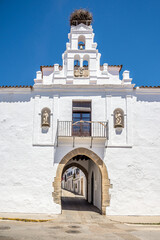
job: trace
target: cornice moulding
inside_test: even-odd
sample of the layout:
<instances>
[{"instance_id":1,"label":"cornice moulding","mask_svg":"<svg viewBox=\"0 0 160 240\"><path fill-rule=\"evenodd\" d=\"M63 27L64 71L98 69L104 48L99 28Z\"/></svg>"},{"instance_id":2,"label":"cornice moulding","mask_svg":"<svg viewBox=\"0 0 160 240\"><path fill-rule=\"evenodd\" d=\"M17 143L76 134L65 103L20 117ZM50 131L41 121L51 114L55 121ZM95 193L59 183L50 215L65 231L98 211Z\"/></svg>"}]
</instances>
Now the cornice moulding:
<instances>
[{"instance_id":1,"label":"cornice moulding","mask_svg":"<svg viewBox=\"0 0 160 240\"><path fill-rule=\"evenodd\" d=\"M68 85L60 84L52 84L48 85L38 84L37 85L35 84L32 89L30 88L18 88L14 87L10 88L1 88L0 90L0 94L12 93L17 94L23 93L24 94L28 94L32 92L38 92L36 91L45 92L68 92L73 90L73 88L75 92L79 92L86 91L86 90L90 92L115 92L132 92L136 95L141 94L147 95L148 94L160 94L160 88L142 88L136 89L134 88L134 84L128 84L123 85L119 84L120 85L115 84L95 85L76 85L66 84Z\"/></svg>"},{"instance_id":2,"label":"cornice moulding","mask_svg":"<svg viewBox=\"0 0 160 240\"><path fill-rule=\"evenodd\" d=\"M148 94L155 94L160 93L160 88L141 88L137 89L138 88L134 89L135 93L138 94L145 94L143 95Z\"/></svg>"},{"instance_id":3,"label":"cornice moulding","mask_svg":"<svg viewBox=\"0 0 160 240\"><path fill-rule=\"evenodd\" d=\"M66 91L74 89L74 90L77 89L78 91L83 90L91 91L96 90L109 91L113 90L120 91L133 91L134 84L128 84L123 85L119 84L106 84L92 85L87 85L75 84L73 85L69 84L65 85L59 84L41 85L39 84L38 86L36 85L35 84L33 90L37 90L42 91L44 90L53 91L57 90L62 91Z\"/></svg>"},{"instance_id":4,"label":"cornice moulding","mask_svg":"<svg viewBox=\"0 0 160 240\"><path fill-rule=\"evenodd\" d=\"M0 94L12 93L16 94L17 92L18 94L21 93L27 94L33 92L33 89L26 88L28 89L22 88L16 88L12 87L14 88L7 88L3 89L5 88L1 89L0 90Z\"/></svg>"}]
</instances>

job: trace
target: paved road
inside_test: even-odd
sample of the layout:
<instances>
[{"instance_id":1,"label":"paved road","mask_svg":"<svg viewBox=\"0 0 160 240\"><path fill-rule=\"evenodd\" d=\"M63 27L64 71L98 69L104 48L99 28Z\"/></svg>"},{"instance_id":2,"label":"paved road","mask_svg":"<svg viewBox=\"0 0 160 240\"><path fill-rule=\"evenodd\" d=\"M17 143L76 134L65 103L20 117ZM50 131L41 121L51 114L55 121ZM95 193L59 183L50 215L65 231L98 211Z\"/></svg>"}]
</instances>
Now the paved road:
<instances>
[{"instance_id":1,"label":"paved road","mask_svg":"<svg viewBox=\"0 0 160 240\"><path fill-rule=\"evenodd\" d=\"M62 190L62 211L64 215L67 213L69 214L71 210L72 214L74 210L75 211L79 211L86 212L84 211L95 212L100 213L99 209L94 206L86 201L84 197L80 195L77 194L77 195L68 191L64 190Z\"/></svg>"},{"instance_id":2,"label":"paved road","mask_svg":"<svg viewBox=\"0 0 160 240\"><path fill-rule=\"evenodd\" d=\"M79 240L86 240L90 239L97 240L160 240L160 226L150 225L131 225L123 224L111 221L105 216L100 215L97 211L97 209L87 203L83 198L78 196L79 195L74 196L71 194L68 195L64 192L63 201L63 213L50 222L38 223L25 222L7 221L0 221L0 240L48 240L55 239L59 240L61 239L70 240L74 239Z\"/></svg>"}]
</instances>

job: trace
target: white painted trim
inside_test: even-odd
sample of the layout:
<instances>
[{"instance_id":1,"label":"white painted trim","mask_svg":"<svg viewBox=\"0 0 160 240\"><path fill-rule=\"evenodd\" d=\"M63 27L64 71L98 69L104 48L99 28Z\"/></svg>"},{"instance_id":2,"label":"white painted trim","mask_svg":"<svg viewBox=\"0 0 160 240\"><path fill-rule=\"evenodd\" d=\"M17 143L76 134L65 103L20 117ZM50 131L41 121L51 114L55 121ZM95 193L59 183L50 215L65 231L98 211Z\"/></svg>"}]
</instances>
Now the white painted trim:
<instances>
[{"instance_id":1,"label":"white painted trim","mask_svg":"<svg viewBox=\"0 0 160 240\"><path fill-rule=\"evenodd\" d=\"M134 146L130 145L126 144L127 145L116 145L112 144L114 145L106 145L106 148L132 148Z\"/></svg>"},{"instance_id":2,"label":"white painted trim","mask_svg":"<svg viewBox=\"0 0 160 240\"><path fill-rule=\"evenodd\" d=\"M33 143L32 146L40 146L53 147L55 146L55 144L41 143Z\"/></svg>"}]
</instances>

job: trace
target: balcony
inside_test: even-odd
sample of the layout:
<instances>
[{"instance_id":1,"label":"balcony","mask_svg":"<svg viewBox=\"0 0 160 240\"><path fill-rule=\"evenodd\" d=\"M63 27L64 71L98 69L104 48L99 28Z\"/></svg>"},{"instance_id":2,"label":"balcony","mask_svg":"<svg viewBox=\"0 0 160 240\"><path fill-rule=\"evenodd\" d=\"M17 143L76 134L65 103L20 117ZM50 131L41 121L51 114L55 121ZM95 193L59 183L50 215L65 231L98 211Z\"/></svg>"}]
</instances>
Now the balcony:
<instances>
[{"instance_id":1,"label":"balcony","mask_svg":"<svg viewBox=\"0 0 160 240\"><path fill-rule=\"evenodd\" d=\"M69 121L58 121L57 124L57 147L59 138L69 137L70 139L72 136L73 140L73 147L74 145L74 139L79 137L90 138L91 140L91 148L92 146L92 142L93 138L102 139L108 139L108 122L96 121L85 121L81 120L77 122Z\"/></svg>"}]
</instances>

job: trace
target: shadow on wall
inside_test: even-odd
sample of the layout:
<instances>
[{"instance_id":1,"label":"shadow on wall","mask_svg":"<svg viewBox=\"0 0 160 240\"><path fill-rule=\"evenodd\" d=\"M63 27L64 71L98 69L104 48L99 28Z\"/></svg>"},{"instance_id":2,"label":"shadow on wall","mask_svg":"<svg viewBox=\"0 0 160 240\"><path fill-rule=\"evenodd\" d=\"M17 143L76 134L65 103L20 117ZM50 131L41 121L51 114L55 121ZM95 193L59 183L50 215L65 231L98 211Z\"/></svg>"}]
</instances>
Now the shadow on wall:
<instances>
[{"instance_id":1,"label":"shadow on wall","mask_svg":"<svg viewBox=\"0 0 160 240\"><path fill-rule=\"evenodd\" d=\"M56 147L56 145L54 149L53 166L56 163L60 163L61 161L64 157L66 155L70 152L74 150L79 149L78 147L73 147L72 144L70 146ZM102 159L104 159L104 157L106 154L106 148L92 148L92 151L96 154ZM91 149L87 148L82 147L82 148L90 150ZM55 135L55 143L57 140L56 138L57 138Z\"/></svg>"},{"instance_id":2,"label":"shadow on wall","mask_svg":"<svg viewBox=\"0 0 160 240\"><path fill-rule=\"evenodd\" d=\"M121 129L123 128L116 128L115 131L116 135L121 135L123 130Z\"/></svg>"},{"instance_id":3,"label":"shadow on wall","mask_svg":"<svg viewBox=\"0 0 160 240\"><path fill-rule=\"evenodd\" d=\"M34 99L36 95L39 95L41 99L41 97L46 97L54 99L53 98L53 94L49 93L45 92L47 93L36 92L36 93L31 89L29 89L23 93L22 92L18 93L18 90L15 94L15 92L6 92L4 91L2 95L0 92L0 102L8 103L21 102L29 102L33 99Z\"/></svg>"},{"instance_id":4,"label":"shadow on wall","mask_svg":"<svg viewBox=\"0 0 160 240\"><path fill-rule=\"evenodd\" d=\"M139 101L144 102L160 102L160 97L157 92L157 96L155 93L155 95L147 94L148 95L140 94L134 96L137 97L137 102L141 102Z\"/></svg>"}]
</instances>

